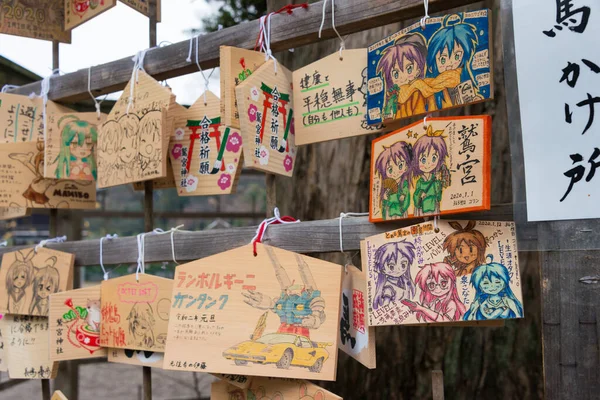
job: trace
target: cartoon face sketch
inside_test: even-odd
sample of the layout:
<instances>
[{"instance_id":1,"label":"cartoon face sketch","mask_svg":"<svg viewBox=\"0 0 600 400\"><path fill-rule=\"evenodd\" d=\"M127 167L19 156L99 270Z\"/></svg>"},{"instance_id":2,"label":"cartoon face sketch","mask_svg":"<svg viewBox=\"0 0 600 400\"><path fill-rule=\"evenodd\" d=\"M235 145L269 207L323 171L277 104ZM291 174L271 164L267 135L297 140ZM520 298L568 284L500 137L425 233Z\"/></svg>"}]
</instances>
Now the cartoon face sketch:
<instances>
[{"instance_id":1,"label":"cartoon face sketch","mask_svg":"<svg viewBox=\"0 0 600 400\"><path fill-rule=\"evenodd\" d=\"M128 115L124 115L119 121L122 128L122 136L121 136L117 152L118 158L123 164L127 164L132 163L138 152L139 135L138 134L139 119L136 115L132 114Z\"/></svg>"},{"instance_id":2,"label":"cartoon face sketch","mask_svg":"<svg viewBox=\"0 0 600 400\"><path fill-rule=\"evenodd\" d=\"M30 308L30 315L48 315L49 303L48 299L49 295L58 292L60 281L60 276L58 271L54 266L57 261L57 257L52 257L45 261L45 266L36 270L32 283L33 291L33 296Z\"/></svg>"},{"instance_id":3,"label":"cartoon face sketch","mask_svg":"<svg viewBox=\"0 0 600 400\"><path fill-rule=\"evenodd\" d=\"M56 178L63 178L89 180L97 179L95 150L97 138L97 126L86 121L80 120L74 115L68 115L61 118L58 123L58 127L61 128L60 146L60 150L59 154L54 161L57 165L55 174Z\"/></svg>"},{"instance_id":4,"label":"cartoon face sketch","mask_svg":"<svg viewBox=\"0 0 600 400\"><path fill-rule=\"evenodd\" d=\"M499 263L494 263L490 256L487 256L491 259L490 263L478 266L473 272L471 276L470 282L476 292L474 300L469 309L464 316L464 320L478 320L514 318L523 317L523 308L521 303L513 292L510 286L510 275L508 269L503 265Z\"/></svg>"},{"instance_id":5,"label":"cartoon face sketch","mask_svg":"<svg viewBox=\"0 0 600 400\"><path fill-rule=\"evenodd\" d=\"M7 309L8 313L19 313L24 311L24 305L29 299L25 299L25 289L30 285L33 275L33 266L32 259L35 255L33 248L29 252L19 251L15 253L17 259L11 264L7 273L5 285L8 296L8 300Z\"/></svg>"},{"instance_id":6,"label":"cartoon face sketch","mask_svg":"<svg viewBox=\"0 0 600 400\"><path fill-rule=\"evenodd\" d=\"M444 263L433 263L422 267L415 278L415 282L420 290L419 302L415 302L408 300L402 300L402 304L406 305L412 313L416 314L417 320L429 322L455 321L460 320L465 312L465 307L459 298L456 286L456 277L451 266Z\"/></svg>"},{"instance_id":7,"label":"cartoon face sketch","mask_svg":"<svg viewBox=\"0 0 600 400\"><path fill-rule=\"evenodd\" d=\"M377 278L373 304L373 308L377 309L382 306L407 298L411 298L415 295L415 290L410 273L410 267L413 262L415 249L413 244L407 241L399 241L401 242L388 243L379 247L375 253L375 263L374 267Z\"/></svg>"},{"instance_id":8,"label":"cartoon face sketch","mask_svg":"<svg viewBox=\"0 0 600 400\"><path fill-rule=\"evenodd\" d=\"M384 219L391 219L395 217L405 217L410 204L410 193L412 170L412 146L403 141L399 141L384 149L379 155L375 163L375 168L382 180L380 195L380 205Z\"/></svg>"},{"instance_id":9,"label":"cartoon face sketch","mask_svg":"<svg viewBox=\"0 0 600 400\"><path fill-rule=\"evenodd\" d=\"M140 139L139 147L140 151L140 155L144 158L153 159L157 158L158 154L155 149L160 148L160 127L159 120L153 119L148 120L144 120L141 125L139 135Z\"/></svg>"},{"instance_id":10,"label":"cartoon face sketch","mask_svg":"<svg viewBox=\"0 0 600 400\"><path fill-rule=\"evenodd\" d=\"M129 331L133 336L133 342L130 344L134 344L137 346L152 347L155 345L155 341L153 329L155 324L155 320L152 308L148 303L135 303L132 308L127 318L129 326Z\"/></svg>"},{"instance_id":11,"label":"cartoon face sketch","mask_svg":"<svg viewBox=\"0 0 600 400\"><path fill-rule=\"evenodd\" d=\"M482 233L475 229L475 221L469 221L464 228L457 222L453 221L449 223L456 231L447 236L444 240L443 249L450 254L444 258L444 262L452 265L455 270L457 276L471 274L475 268L485 262L486 240Z\"/></svg>"},{"instance_id":12,"label":"cartoon face sketch","mask_svg":"<svg viewBox=\"0 0 600 400\"><path fill-rule=\"evenodd\" d=\"M450 185L450 173L445 163L448 153L445 140L443 134L443 130L434 130L429 124L426 134L418 138L414 146L414 175L417 179L413 196L415 211L415 215L439 214L442 195L442 190Z\"/></svg>"}]
</instances>

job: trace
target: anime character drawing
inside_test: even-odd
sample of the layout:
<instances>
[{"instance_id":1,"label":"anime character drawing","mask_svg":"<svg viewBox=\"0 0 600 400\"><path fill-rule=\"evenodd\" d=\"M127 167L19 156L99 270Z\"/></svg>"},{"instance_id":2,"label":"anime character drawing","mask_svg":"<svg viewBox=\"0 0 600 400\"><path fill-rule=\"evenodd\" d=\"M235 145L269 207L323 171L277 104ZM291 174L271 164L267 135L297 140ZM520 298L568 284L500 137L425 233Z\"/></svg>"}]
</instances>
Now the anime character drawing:
<instances>
[{"instance_id":1,"label":"anime character drawing","mask_svg":"<svg viewBox=\"0 0 600 400\"><path fill-rule=\"evenodd\" d=\"M154 331L155 320L152 308L149 303L135 303L127 317L129 332L131 336L128 345L149 348L153 348L156 344L153 329Z\"/></svg>"},{"instance_id":2,"label":"anime character drawing","mask_svg":"<svg viewBox=\"0 0 600 400\"><path fill-rule=\"evenodd\" d=\"M49 305L49 296L54 293L58 292L60 285L60 275L58 270L54 266L57 261L57 257L53 256L45 260L45 266L37 269L33 278L32 286L33 288L33 296L30 307L29 312L30 315L40 315L44 316L48 315Z\"/></svg>"},{"instance_id":3,"label":"anime character drawing","mask_svg":"<svg viewBox=\"0 0 600 400\"><path fill-rule=\"evenodd\" d=\"M456 220L448 223L456 230L450 234L444 239L443 248L449 255L444 258L444 262L451 265L454 269L457 277L459 276L471 274L476 267L485 263L486 240L482 233L474 228L477 222L470 220L464 228Z\"/></svg>"},{"instance_id":4,"label":"anime character drawing","mask_svg":"<svg viewBox=\"0 0 600 400\"><path fill-rule=\"evenodd\" d=\"M465 312L466 308L459 298L456 286L456 276L453 269L449 264L443 262L439 262L422 266L415 279L416 284L420 290L419 302L414 302L407 299L402 300L402 304L408 307L410 311L416 315L418 321L432 322L455 321L461 320Z\"/></svg>"},{"instance_id":5,"label":"anime character drawing","mask_svg":"<svg viewBox=\"0 0 600 400\"><path fill-rule=\"evenodd\" d=\"M406 217L408 209L410 205L410 185L412 178L412 166L413 162L412 158L413 154L411 145L403 141L399 141L388 147L384 147L383 151L378 156L375 163L375 168L381 178L380 205L383 219L390 219Z\"/></svg>"},{"instance_id":6,"label":"anime character drawing","mask_svg":"<svg viewBox=\"0 0 600 400\"><path fill-rule=\"evenodd\" d=\"M464 22L464 14L448 15L444 17L441 27L428 40L427 67L426 78L425 83L432 95L427 97L427 112L438 110L483 99L478 90L471 68L471 63L478 44L477 30L474 25ZM449 21L458 15L458 20Z\"/></svg>"},{"instance_id":7,"label":"anime character drawing","mask_svg":"<svg viewBox=\"0 0 600 400\"><path fill-rule=\"evenodd\" d=\"M61 118L58 123L59 128L64 121L67 121L61 131L60 148L59 154L53 162L58 164L55 172L56 178L60 178L82 180L95 180L97 177L95 152L98 133L96 125L91 124L86 121L80 120L72 114Z\"/></svg>"},{"instance_id":8,"label":"anime character drawing","mask_svg":"<svg viewBox=\"0 0 600 400\"><path fill-rule=\"evenodd\" d=\"M421 86L412 84L425 77L426 67L427 48L424 37L418 33L412 33L401 37L392 45L383 50L376 70L376 74L383 76L385 94L383 110L383 119L399 119L426 112L426 99L421 92Z\"/></svg>"},{"instance_id":9,"label":"anime character drawing","mask_svg":"<svg viewBox=\"0 0 600 400\"><path fill-rule=\"evenodd\" d=\"M377 275L375 293L373 304L375 310L382 306L408 298L413 298L415 294L415 287L412 281L410 271L415 255L415 249L414 245L406 240L401 240L403 241L387 243L378 248L375 253L374 260L374 268Z\"/></svg>"},{"instance_id":10,"label":"anime character drawing","mask_svg":"<svg viewBox=\"0 0 600 400\"><path fill-rule=\"evenodd\" d=\"M416 180L413 197L414 205L414 216L435 215L440 213L440 204L442 197L442 190L450 186L451 182L450 172L446 164L446 160L448 153L443 130L438 130L434 131L431 124L427 127L426 134L418 138L413 147L413 174Z\"/></svg>"},{"instance_id":11,"label":"anime character drawing","mask_svg":"<svg viewBox=\"0 0 600 400\"><path fill-rule=\"evenodd\" d=\"M161 145L161 133L160 118L151 118L152 114L146 116L142 119L139 131L139 164L142 171L158 171L161 163L161 154L162 150ZM160 117L160 112L156 115Z\"/></svg>"},{"instance_id":12,"label":"anime character drawing","mask_svg":"<svg viewBox=\"0 0 600 400\"><path fill-rule=\"evenodd\" d=\"M271 247L265 246L266 251L274 267L276 276L281 288L281 293L278 299L273 299L262 293L251 290L242 293L246 304L261 310L270 310L280 317L280 326L277 333L291 333L310 337L309 329L318 329L325 321L325 303L308 266L300 255L295 255L299 271L304 285L294 285L284 269L278 261Z\"/></svg>"},{"instance_id":13,"label":"anime character drawing","mask_svg":"<svg viewBox=\"0 0 600 400\"><path fill-rule=\"evenodd\" d=\"M292 366L308 368L310 372L320 373L330 353L325 349L333 343L311 341L310 336L310 330L319 328L325 321L325 303L313 277L308 265L300 255L295 255L303 285L294 285L269 246L264 246L274 268L276 277L280 284L281 290L279 298L272 298L262 293L251 290L243 292L244 302L252 307L262 310L267 310L261 316L249 340L237 344L223 352L223 357L234 361L236 365L243 366L251 362L261 364L272 364L281 369L288 369ZM270 310L280 318L280 325L276 333L263 334L266 327L266 320Z\"/></svg>"},{"instance_id":14,"label":"anime character drawing","mask_svg":"<svg viewBox=\"0 0 600 400\"><path fill-rule=\"evenodd\" d=\"M29 299L26 299L26 290L31 283L34 271L32 260L35 255L34 248L25 254L23 250L15 252L16 259L10 266L7 272L5 284L6 290L8 297L8 301L6 310L8 314L20 314L26 311L26 306L29 302Z\"/></svg>"},{"instance_id":15,"label":"anime character drawing","mask_svg":"<svg viewBox=\"0 0 600 400\"><path fill-rule=\"evenodd\" d=\"M32 152L26 153L10 153L8 157L21 163L33 174L33 178L26 191L22 194L26 201L27 208L35 208L34 203L41 205L47 208L68 208L69 204L65 201L61 201L55 204L50 201L50 199L46 193L52 188L64 180L50 179L44 178L43 174L44 164L44 143L40 141L36 143L37 155ZM83 185L80 181L78 184Z\"/></svg>"},{"instance_id":16,"label":"anime character drawing","mask_svg":"<svg viewBox=\"0 0 600 400\"><path fill-rule=\"evenodd\" d=\"M523 308L521 303L510 288L510 277L508 269L503 265L499 263L494 263L491 255L487 255L491 262L478 266L472 273L470 282L476 291L474 299L469 309L464 316L464 320L480 320L499 319L516 318L523 317Z\"/></svg>"}]
</instances>

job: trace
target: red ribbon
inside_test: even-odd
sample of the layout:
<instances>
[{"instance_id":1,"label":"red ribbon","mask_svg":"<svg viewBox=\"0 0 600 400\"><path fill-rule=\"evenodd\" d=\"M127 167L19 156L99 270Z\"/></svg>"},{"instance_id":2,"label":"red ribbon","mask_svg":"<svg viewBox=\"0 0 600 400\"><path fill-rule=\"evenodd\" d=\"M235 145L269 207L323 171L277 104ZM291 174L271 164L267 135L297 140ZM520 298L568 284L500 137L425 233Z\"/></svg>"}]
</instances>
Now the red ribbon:
<instances>
[{"instance_id":1,"label":"red ribbon","mask_svg":"<svg viewBox=\"0 0 600 400\"><path fill-rule=\"evenodd\" d=\"M260 225L256 239L252 242L253 246L253 253L256 258L257 254L257 243L262 243L262 239L265 232L267 226L271 225L282 224L278 219L268 224L266 219ZM290 216L281 216L280 220L286 222L296 222L297 220Z\"/></svg>"},{"instance_id":2,"label":"red ribbon","mask_svg":"<svg viewBox=\"0 0 600 400\"><path fill-rule=\"evenodd\" d=\"M283 7L277 11L275 12L268 13L266 17L267 18L271 15L281 14L281 13L285 12L290 15L293 14L293 10L299 8L308 9L309 5L308 3L302 3L300 4L289 4ZM260 42L263 31L260 29L255 43L254 50L257 51L259 43Z\"/></svg>"}]
</instances>

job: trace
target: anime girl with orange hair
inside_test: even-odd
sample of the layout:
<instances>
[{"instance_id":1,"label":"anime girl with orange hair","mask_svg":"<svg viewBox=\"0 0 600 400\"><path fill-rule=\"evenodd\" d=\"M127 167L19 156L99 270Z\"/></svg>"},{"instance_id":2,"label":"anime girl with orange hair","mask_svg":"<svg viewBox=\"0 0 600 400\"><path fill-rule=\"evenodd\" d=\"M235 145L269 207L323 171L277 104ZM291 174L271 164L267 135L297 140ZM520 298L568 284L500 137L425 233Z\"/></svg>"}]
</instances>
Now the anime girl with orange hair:
<instances>
[{"instance_id":1,"label":"anime girl with orange hair","mask_svg":"<svg viewBox=\"0 0 600 400\"><path fill-rule=\"evenodd\" d=\"M476 267L485 263L486 240L482 233L474 228L476 224L475 221L469 221L464 228L457 221L449 222L451 227L456 230L446 237L443 244L443 248L449 255L444 258L444 262L451 265L454 269L457 276L471 274Z\"/></svg>"}]
</instances>

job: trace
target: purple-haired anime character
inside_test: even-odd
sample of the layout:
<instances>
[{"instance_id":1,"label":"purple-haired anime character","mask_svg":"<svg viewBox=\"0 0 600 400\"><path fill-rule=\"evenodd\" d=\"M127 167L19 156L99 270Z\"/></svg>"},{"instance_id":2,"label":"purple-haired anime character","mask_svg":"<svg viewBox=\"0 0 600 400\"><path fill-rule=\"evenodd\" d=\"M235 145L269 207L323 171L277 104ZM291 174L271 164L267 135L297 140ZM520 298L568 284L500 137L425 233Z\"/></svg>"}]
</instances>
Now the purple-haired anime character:
<instances>
[{"instance_id":1,"label":"purple-haired anime character","mask_svg":"<svg viewBox=\"0 0 600 400\"><path fill-rule=\"evenodd\" d=\"M389 147L385 147L375 161L375 168L381 178L381 188L379 202L382 212L382 219L391 219L401 217L406 217L410 202L410 192L409 188L412 174L411 170L412 162L412 146L404 141L398 141Z\"/></svg>"},{"instance_id":2,"label":"purple-haired anime character","mask_svg":"<svg viewBox=\"0 0 600 400\"><path fill-rule=\"evenodd\" d=\"M375 271L377 275L375 295L373 302L373 308L377 309L382 306L408 298L412 299L415 294L415 287L410 274L410 268L413 262L415 251L414 245L406 240L401 240L403 241L387 243L379 247L375 253Z\"/></svg>"},{"instance_id":3,"label":"purple-haired anime character","mask_svg":"<svg viewBox=\"0 0 600 400\"><path fill-rule=\"evenodd\" d=\"M443 135L443 130L434 131L430 123L427 129L426 134L421 136L415 143L413 150L413 175L418 178L413 195L414 207L414 215L416 216L440 214L440 204L442 197L442 189L450 186L450 172L444 161L448 155L447 147Z\"/></svg>"},{"instance_id":4,"label":"purple-haired anime character","mask_svg":"<svg viewBox=\"0 0 600 400\"><path fill-rule=\"evenodd\" d=\"M427 48L425 40L420 33L411 33L400 38L392 45L383 50L375 73L383 77L385 94L383 109L383 119L398 119L424 113L426 109L426 103L425 98L418 89L410 84L419 79L423 79L426 71Z\"/></svg>"}]
</instances>

